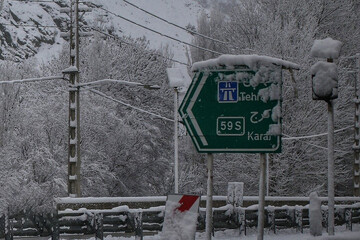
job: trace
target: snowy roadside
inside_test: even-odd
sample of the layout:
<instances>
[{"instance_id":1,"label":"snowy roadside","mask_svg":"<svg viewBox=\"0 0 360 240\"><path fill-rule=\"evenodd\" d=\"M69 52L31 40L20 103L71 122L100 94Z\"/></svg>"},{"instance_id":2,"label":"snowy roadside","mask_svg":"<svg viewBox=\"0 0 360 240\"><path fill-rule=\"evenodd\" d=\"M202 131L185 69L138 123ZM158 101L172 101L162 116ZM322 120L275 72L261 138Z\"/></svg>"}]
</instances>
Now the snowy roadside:
<instances>
[{"instance_id":1,"label":"snowy roadside","mask_svg":"<svg viewBox=\"0 0 360 240\"><path fill-rule=\"evenodd\" d=\"M345 230L345 226L340 226L336 227L335 236L330 236L325 232L323 232L323 236L319 237L312 237L309 233L309 229L305 229L303 233L296 233L296 229L286 230L281 230L276 234L272 233L267 230L265 231L264 240L360 240L360 224L355 224L357 225L353 225L353 231ZM240 237L237 230L231 230L219 231L215 232L215 237L214 235L213 240L256 240L257 236L254 228L248 235ZM83 236L72 236L61 236L60 240L95 240L95 237ZM103 240L135 240L135 236L127 237L111 235L107 235ZM159 237L159 235L152 236L144 236L143 240L164 240ZM197 232L196 236L196 240L206 240L205 233ZM43 240L51 240L51 238L14 238L20 240L28 240L32 239Z\"/></svg>"}]
</instances>

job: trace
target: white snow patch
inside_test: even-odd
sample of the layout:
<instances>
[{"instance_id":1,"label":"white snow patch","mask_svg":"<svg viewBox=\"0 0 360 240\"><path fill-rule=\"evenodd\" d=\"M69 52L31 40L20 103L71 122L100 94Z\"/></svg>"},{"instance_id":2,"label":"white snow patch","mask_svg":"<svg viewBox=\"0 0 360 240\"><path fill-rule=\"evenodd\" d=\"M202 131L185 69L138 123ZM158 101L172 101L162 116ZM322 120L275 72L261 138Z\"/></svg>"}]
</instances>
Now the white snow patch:
<instances>
[{"instance_id":1,"label":"white snow patch","mask_svg":"<svg viewBox=\"0 0 360 240\"><path fill-rule=\"evenodd\" d=\"M272 112L271 117L274 122L278 122L278 121L281 117L281 108L280 104L277 104L272 110Z\"/></svg>"},{"instance_id":2,"label":"white snow patch","mask_svg":"<svg viewBox=\"0 0 360 240\"><path fill-rule=\"evenodd\" d=\"M254 70L258 70L261 66L266 65L266 66L273 65L278 65L286 68L299 69L301 68L298 64L287 61L280 59L267 56L251 55L229 55L225 54L215 59L211 59L204 61L194 63L192 67L192 71L197 71L215 68L224 67L228 69L233 69L237 66L244 65Z\"/></svg>"},{"instance_id":3,"label":"white snow patch","mask_svg":"<svg viewBox=\"0 0 360 240\"><path fill-rule=\"evenodd\" d=\"M191 81L191 77L189 75L186 67L179 67L175 68L167 68L167 73L170 87L175 88L185 87L186 88L190 85Z\"/></svg>"},{"instance_id":4,"label":"white snow patch","mask_svg":"<svg viewBox=\"0 0 360 240\"><path fill-rule=\"evenodd\" d=\"M120 203L125 202L165 202L166 200L166 196L148 196L146 197L95 197L75 198L66 197L64 198L57 198L56 201L59 204L69 204L94 203L103 203L116 202Z\"/></svg>"},{"instance_id":5,"label":"white snow patch","mask_svg":"<svg viewBox=\"0 0 360 240\"><path fill-rule=\"evenodd\" d=\"M229 182L228 184L228 188L227 192L228 192L227 198L227 202L237 207L239 207L243 205L243 195L244 183L242 182Z\"/></svg>"},{"instance_id":6,"label":"white snow patch","mask_svg":"<svg viewBox=\"0 0 360 240\"><path fill-rule=\"evenodd\" d=\"M276 84L271 84L269 87L265 88L259 90L258 95L263 102L265 103L269 100L273 101L274 100L279 100L281 99L281 95L280 86Z\"/></svg>"},{"instance_id":7,"label":"white snow patch","mask_svg":"<svg viewBox=\"0 0 360 240\"><path fill-rule=\"evenodd\" d=\"M277 136L281 135L281 125L279 124L271 124L269 125L269 129L266 134L267 135Z\"/></svg>"},{"instance_id":8,"label":"white snow patch","mask_svg":"<svg viewBox=\"0 0 360 240\"><path fill-rule=\"evenodd\" d=\"M281 230L277 232L277 234L268 233L266 229L265 232L264 239L269 240L359 240L359 236L360 234L359 230L355 230L352 232L337 228L335 232L335 236L329 236L325 232L323 237L313 237L307 232L302 233L298 233L294 232L296 230ZM246 236L240 235L238 229L230 229L232 230L215 231L215 236L211 239L216 240L256 240L257 236L256 232L249 230ZM135 236L129 237L124 237L108 235L109 236L104 236L104 240L135 240ZM195 240L205 240L207 235L203 232L197 232ZM160 235L148 236L144 235L143 240L161 240ZM95 240L95 237L91 237L87 240ZM77 239L84 239L82 236ZM74 237L73 239L75 240L78 238Z\"/></svg>"},{"instance_id":9,"label":"white snow patch","mask_svg":"<svg viewBox=\"0 0 360 240\"><path fill-rule=\"evenodd\" d=\"M310 234L313 236L321 236L322 234L322 220L321 205L321 201L316 192L312 192L310 195L309 213L310 223Z\"/></svg>"},{"instance_id":10,"label":"white snow patch","mask_svg":"<svg viewBox=\"0 0 360 240\"><path fill-rule=\"evenodd\" d=\"M339 57L341 48L343 43L337 40L333 40L333 39L329 37L322 40L315 40L310 52L310 53L312 57L325 58L331 58L335 59Z\"/></svg>"},{"instance_id":11,"label":"white snow patch","mask_svg":"<svg viewBox=\"0 0 360 240\"><path fill-rule=\"evenodd\" d=\"M167 201L166 205L166 209L162 232L159 235L159 239L164 240L186 240L193 239L195 235L196 231L197 220L198 214L197 212L187 211L181 212L176 209L181 205L177 202Z\"/></svg>"}]
</instances>

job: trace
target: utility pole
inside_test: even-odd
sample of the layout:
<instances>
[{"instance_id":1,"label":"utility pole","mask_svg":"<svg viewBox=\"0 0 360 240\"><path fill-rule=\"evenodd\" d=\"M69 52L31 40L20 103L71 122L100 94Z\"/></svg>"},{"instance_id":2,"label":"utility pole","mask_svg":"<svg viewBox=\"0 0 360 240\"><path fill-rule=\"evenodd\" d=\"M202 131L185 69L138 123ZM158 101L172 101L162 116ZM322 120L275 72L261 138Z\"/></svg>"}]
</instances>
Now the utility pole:
<instances>
[{"instance_id":1,"label":"utility pole","mask_svg":"<svg viewBox=\"0 0 360 240\"><path fill-rule=\"evenodd\" d=\"M60 34L65 38L69 38L70 50L70 67L64 70L63 74L69 74L69 103L68 136L68 193L70 197L81 197L81 158L80 145L81 141L80 126L80 89L79 85L80 81L80 67L79 54L80 36L91 36L91 33L80 33L79 18L80 20L79 12L90 12L91 8L85 8L79 9L79 0L70 0L70 8L64 8L60 9L60 12L69 14L70 21L69 28L69 32Z\"/></svg>"},{"instance_id":2,"label":"utility pole","mask_svg":"<svg viewBox=\"0 0 360 240\"><path fill-rule=\"evenodd\" d=\"M356 72L357 76L355 82L355 100L354 98L355 106L355 116L354 137L354 144L353 146L354 154L353 179L353 195L356 196L360 196L360 93L358 89L358 84L360 81L360 56L359 52L356 56L356 67L357 71Z\"/></svg>"},{"instance_id":3,"label":"utility pole","mask_svg":"<svg viewBox=\"0 0 360 240\"><path fill-rule=\"evenodd\" d=\"M80 168L81 164L80 147L80 96L79 87L73 87L80 83L79 82L79 15L78 0L72 0L70 4L70 9L69 13L70 21L69 33L70 53L70 67L66 73L69 74L69 80L70 84L69 91L69 113L68 146L68 193L70 197L81 197L80 180Z\"/></svg>"}]
</instances>

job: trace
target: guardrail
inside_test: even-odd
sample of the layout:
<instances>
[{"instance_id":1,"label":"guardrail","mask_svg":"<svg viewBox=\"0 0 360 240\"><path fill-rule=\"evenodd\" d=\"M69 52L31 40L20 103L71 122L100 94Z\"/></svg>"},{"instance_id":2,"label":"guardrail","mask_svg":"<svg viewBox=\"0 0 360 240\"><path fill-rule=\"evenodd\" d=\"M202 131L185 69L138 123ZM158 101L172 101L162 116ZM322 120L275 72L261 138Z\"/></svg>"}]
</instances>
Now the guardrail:
<instances>
[{"instance_id":1,"label":"guardrail","mask_svg":"<svg viewBox=\"0 0 360 240\"><path fill-rule=\"evenodd\" d=\"M35 214L27 213L10 216L3 215L0 219L0 237L10 240L15 236L51 236L55 240L62 234L95 234L99 239L103 239L103 233L129 233L142 238L143 231L157 232L161 231L164 217L166 197L143 197L141 198L63 198L57 200L57 211L53 214ZM292 228L299 232L303 232L303 228L309 228L309 213L308 204L309 198L290 198L268 197L266 200L268 205L265 209L265 227L275 232L285 228ZM226 197L218 196L214 198L213 219L213 230L238 229L240 234L246 234L249 229L257 227L257 206L251 203L257 203L257 197L244 197L244 207L238 207L226 203ZM352 224L360 224L360 198L345 197L347 198L336 198L335 225L346 225L347 229L352 230ZM198 230L205 230L205 203L206 197L202 197L197 226ZM322 205L323 227L327 229L327 205ZM326 203L326 198L321 199Z\"/></svg>"}]
</instances>

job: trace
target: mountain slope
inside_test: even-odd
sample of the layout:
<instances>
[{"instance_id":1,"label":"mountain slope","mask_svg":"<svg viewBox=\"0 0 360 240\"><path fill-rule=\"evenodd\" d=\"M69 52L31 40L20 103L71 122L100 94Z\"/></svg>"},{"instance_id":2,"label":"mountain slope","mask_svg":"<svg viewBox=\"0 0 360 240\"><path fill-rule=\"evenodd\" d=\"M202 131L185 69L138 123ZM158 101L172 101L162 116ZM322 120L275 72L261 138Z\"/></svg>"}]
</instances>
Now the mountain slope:
<instances>
[{"instance_id":1,"label":"mountain slope","mask_svg":"<svg viewBox=\"0 0 360 240\"><path fill-rule=\"evenodd\" d=\"M44 61L50 55L56 54L64 43L64 40L60 38L60 32L67 30L68 15L60 12L60 8L68 5L69 0L61 0L54 2L39 2L7 0L3 0L0 18L0 59L5 60L20 61L38 54L38 58ZM94 27L95 26L109 29L113 34L129 36L136 38L145 36L149 41L150 47L157 48L168 46L174 54L174 58L182 61L186 61L186 47L185 45L160 35L128 22L114 15L119 15L144 26L185 42L191 42L192 35L183 30L177 28L151 16L121 0L88 0L91 2L101 6L101 8L93 8L93 11L84 15L82 22L86 25ZM196 1L190 0L131 0L132 3L156 15L169 21L184 27L189 24L196 26L198 17L204 9Z\"/></svg>"}]
</instances>

